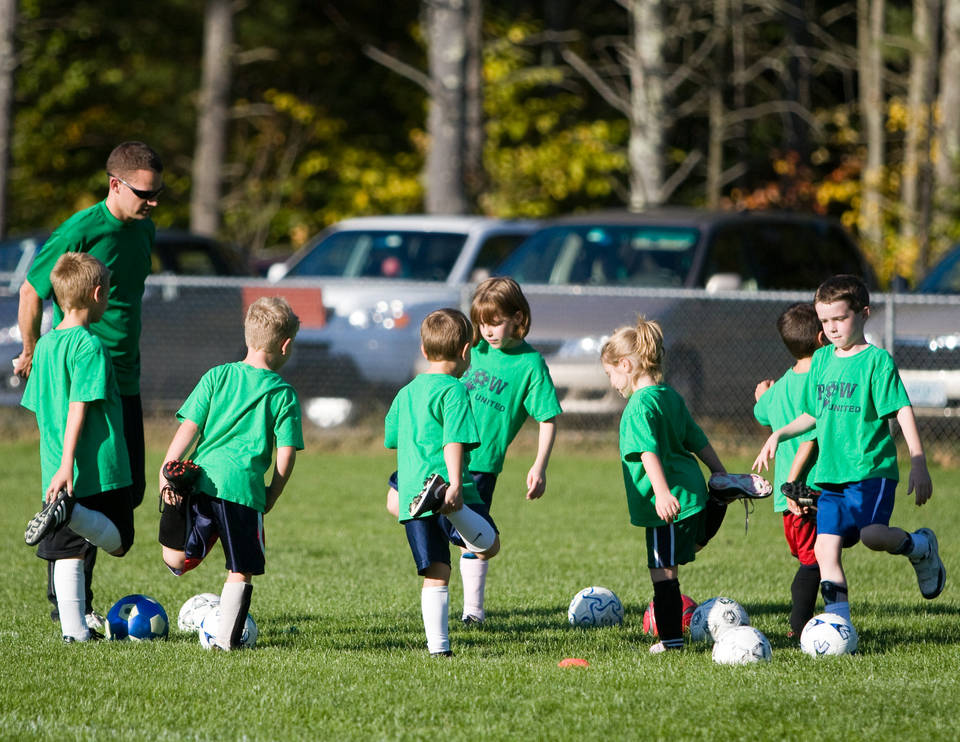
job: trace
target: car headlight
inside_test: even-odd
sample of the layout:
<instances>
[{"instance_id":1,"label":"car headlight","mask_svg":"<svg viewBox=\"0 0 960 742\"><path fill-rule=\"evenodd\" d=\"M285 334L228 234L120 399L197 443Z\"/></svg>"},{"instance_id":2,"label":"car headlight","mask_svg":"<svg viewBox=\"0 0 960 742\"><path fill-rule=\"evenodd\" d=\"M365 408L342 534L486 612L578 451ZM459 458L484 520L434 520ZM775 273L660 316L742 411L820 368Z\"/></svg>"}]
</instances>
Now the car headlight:
<instances>
[{"instance_id":1,"label":"car headlight","mask_svg":"<svg viewBox=\"0 0 960 742\"><path fill-rule=\"evenodd\" d=\"M558 348L556 352L556 358L568 359L591 358L598 358L603 346L610 337L605 335L603 336L587 336L563 341Z\"/></svg>"},{"instance_id":2,"label":"car headlight","mask_svg":"<svg viewBox=\"0 0 960 742\"><path fill-rule=\"evenodd\" d=\"M930 339L928 345L930 351L934 352L942 350L947 350L951 351L960 347L960 335L956 334L949 334L936 337Z\"/></svg>"},{"instance_id":3,"label":"car headlight","mask_svg":"<svg viewBox=\"0 0 960 742\"><path fill-rule=\"evenodd\" d=\"M389 330L403 328L409 325L410 317L406 312L402 300L381 300L370 310L358 309L349 314L348 321L351 326L360 329L365 329L372 326Z\"/></svg>"}]
</instances>

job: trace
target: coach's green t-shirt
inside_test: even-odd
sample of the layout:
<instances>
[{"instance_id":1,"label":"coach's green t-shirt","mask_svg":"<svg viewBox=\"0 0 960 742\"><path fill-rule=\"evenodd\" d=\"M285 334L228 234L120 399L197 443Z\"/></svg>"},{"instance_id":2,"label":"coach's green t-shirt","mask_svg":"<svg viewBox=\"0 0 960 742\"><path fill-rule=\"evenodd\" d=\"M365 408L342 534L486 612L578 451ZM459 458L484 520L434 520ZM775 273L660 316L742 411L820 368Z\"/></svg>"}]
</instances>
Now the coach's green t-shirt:
<instances>
[{"instance_id":1,"label":"coach's green t-shirt","mask_svg":"<svg viewBox=\"0 0 960 742\"><path fill-rule=\"evenodd\" d=\"M551 377L542 356L526 342L504 350L493 348L484 339L472 350L471 364L461 381L468 391L480 438L480 446L470 452L469 470L492 473L501 473L507 449L529 415L539 422L551 419L562 413Z\"/></svg>"},{"instance_id":2,"label":"coach's green t-shirt","mask_svg":"<svg viewBox=\"0 0 960 742\"><path fill-rule=\"evenodd\" d=\"M800 401L805 387L808 373L799 374L789 368L786 373L765 392L755 404L754 415L758 422L776 430L797 418L802 412ZM785 440L781 440L777 448L775 459L774 506L775 513L787 510L787 497L781 493L781 486L786 482L796 454L802 442L816 439L815 429L804 434ZM814 461L807 474L805 481L811 488L815 483L816 462Z\"/></svg>"},{"instance_id":3,"label":"coach's green t-shirt","mask_svg":"<svg viewBox=\"0 0 960 742\"><path fill-rule=\"evenodd\" d=\"M702 510L706 503L707 489L698 461L691 452L700 452L708 443L708 439L692 418L681 396L668 385L656 385L639 389L630 396L620 422L620 453L631 524L638 526L652 527L666 524L655 511L655 495L640 456L645 452L655 453L659 458L672 493L680 502L680 511L675 520L682 520Z\"/></svg>"},{"instance_id":4,"label":"coach's green t-shirt","mask_svg":"<svg viewBox=\"0 0 960 742\"><path fill-rule=\"evenodd\" d=\"M151 270L151 252L155 237L155 224L149 219L123 222L112 215L103 201L73 215L54 231L37 256L26 278L42 300L53 298L50 273L58 258L66 252L87 252L101 260L112 272L108 307L102 319L91 325L90 330L103 340L112 358L121 395L139 394L140 360L141 307L145 281ZM63 319L61 309L54 304L54 327Z\"/></svg>"},{"instance_id":5,"label":"coach's green t-shirt","mask_svg":"<svg viewBox=\"0 0 960 742\"><path fill-rule=\"evenodd\" d=\"M256 368L242 361L215 367L206 372L178 412L178 419L191 421L199 426L200 436L192 459L204 470L196 486L199 491L218 498L250 507L262 513L266 505L266 487L264 476L272 464L274 448L290 446L302 451L303 443L300 405L294 388L274 371Z\"/></svg>"},{"instance_id":6,"label":"coach's green t-shirt","mask_svg":"<svg viewBox=\"0 0 960 742\"><path fill-rule=\"evenodd\" d=\"M851 357L838 357L833 346L818 349L814 356L802 399L802 409L816 418L816 433L820 449L816 474L816 484L840 484L882 477L898 481L897 453L887 420L910 402L893 359L886 351L871 345Z\"/></svg>"},{"instance_id":7,"label":"coach's green t-shirt","mask_svg":"<svg viewBox=\"0 0 960 742\"><path fill-rule=\"evenodd\" d=\"M462 443L466 452L477 447L479 437L465 388L455 376L435 373L421 373L398 392L385 419L385 448L397 449L397 473L399 489L400 523L409 519L409 506L422 487L425 479L436 472L450 481L443 454L443 447L450 443ZM467 469L468 456L464 455L462 496L465 504L474 504L483 502Z\"/></svg>"},{"instance_id":8,"label":"coach's green t-shirt","mask_svg":"<svg viewBox=\"0 0 960 742\"><path fill-rule=\"evenodd\" d=\"M32 370L25 387L21 404L36 415L40 436L40 450L42 489L44 494L61 462L68 411L70 402L88 402L75 454L74 469L74 495L80 498L128 486L132 481L123 429L122 407L110 357L101 340L83 326L52 330L38 340L32 364Z\"/></svg>"}]
</instances>

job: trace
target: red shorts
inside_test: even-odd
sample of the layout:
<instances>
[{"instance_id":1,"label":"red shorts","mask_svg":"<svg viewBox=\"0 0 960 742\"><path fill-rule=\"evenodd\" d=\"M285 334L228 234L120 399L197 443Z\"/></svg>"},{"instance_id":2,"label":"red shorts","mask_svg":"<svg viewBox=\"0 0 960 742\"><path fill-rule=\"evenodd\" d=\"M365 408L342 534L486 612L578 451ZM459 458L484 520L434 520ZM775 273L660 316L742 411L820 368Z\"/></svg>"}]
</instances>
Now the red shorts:
<instances>
[{"instance_id":1,"label":"red shorts","mask_svg":"<svg viewBox=\"0 0 960 742\"><path fill-rule=\"evenodd\" d=\"M786 510L783 514L783 521L784 533L792 555L798 559L802 565L809 566L817 564L814 548L817 532L815 518L798 516Z\"/></svg>"}]
</instances>

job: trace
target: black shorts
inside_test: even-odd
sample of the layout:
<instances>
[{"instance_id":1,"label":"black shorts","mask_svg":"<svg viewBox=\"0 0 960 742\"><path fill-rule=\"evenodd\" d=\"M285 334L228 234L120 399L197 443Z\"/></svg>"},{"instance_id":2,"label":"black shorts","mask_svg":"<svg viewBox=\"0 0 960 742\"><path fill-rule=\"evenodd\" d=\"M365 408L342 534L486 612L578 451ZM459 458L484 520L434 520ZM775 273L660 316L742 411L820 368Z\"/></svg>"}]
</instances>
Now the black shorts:
<instances>
[{"instance_id":1,"label":"black shorts","mask_svg":"<svg viewBox=\"0 0 960 742\"><path fill-rule=\"evenodd\" d=\"M77 504L106 515L113 523L120 533L122 549L127 552L134 542L134 520L130 486L76 499ZM38 544L37 556L50 561L60 559L83 558L89 550L96 547L67 526L64 527L46 535Z\"/></svg>"},{"instance_id":2,"label":"black shorts","mask_svg":"<svg viewBox=\"0 0 960 742\"><path fill-rule=\"evenodd\" d=\"M264 574L265 562L265 538L262 513L250 507L200 493L190 497L186 521L186 538L184 550L186 559L184 572L198 565L207 555L217 540L221 541L225 557L225 568L231 572L259 575Z\"/></svg>"}]
</instances>

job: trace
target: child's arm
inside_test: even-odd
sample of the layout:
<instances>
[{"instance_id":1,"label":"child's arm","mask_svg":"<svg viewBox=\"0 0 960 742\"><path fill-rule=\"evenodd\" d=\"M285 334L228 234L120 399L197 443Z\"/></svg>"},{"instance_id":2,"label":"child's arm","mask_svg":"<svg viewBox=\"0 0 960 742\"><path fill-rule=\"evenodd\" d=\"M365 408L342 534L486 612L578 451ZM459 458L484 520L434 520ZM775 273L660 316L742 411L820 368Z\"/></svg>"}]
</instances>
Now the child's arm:
<instances>
[{"instance_id":1,"label":"child's arm","mask_svg":"<svg viewBox=\"0 0 960 742\"><path fill-rule=\"evenodd\" d=\"M68 496L73 496L73 485L74 465L76 450L82 428L84 423L87 406L87 402L70 402L65 429L62 454L60 466L53 476L46 492L46 501L51 501L55 498L61 489L66 489Z\"/></svg>"},{"instance_id":2,"label":"child's arm","mask_svg":"<svg viewBox=\"0 0 960 742\"><path fill-rule=\"evenodd\" d=\"M165 503L173 505L178 504L179 498L169 486L163 474L163 467L168 461L181 460L192 449L199 435L199 425L189 420L184 420L177 430L169 446L160 469L159 480L159 490Z\"/></svg>"},{"instance_id":3,"label":"child's arm","mask_svg":"<svg viewBox=\"0 0 960 742\"><path fill-rule=\"evenodd\" d=\"M770 388L771 388L776 381L773 379L765 379L758 383L755 389L755 402L759 400L762 395Z\"/></svg>"},{"instance_id":4,"label":"child's arm","mask_svg":"<svg viewBox=\"0 0 960 742\"><path fill-rule=\"evenodd\" d=\"M652 485L655 496L655 508L659 517L668 523L672 522L675 516L679 513L680 507L678 499L671 493L661 462L657 454L649 451L641 452L641 459L646 473Z\"/></svg>"},{"instance_id":5,"label":"child's arm","mask_svg":"<svg viewBox=\"0 0 960 742\"><path fill-rule=\"evenodd\" d=\"M442 514L458 511L463 507L462 494L462 477L464 448L462 443L452 442L443 446L443 453L447 471L449 485L446 490L444 506L438 511Z\"/></svg>"},{"instance_id":6,"label":"child's arm","mask_svg":"<svg viewBox=\"0 0 960 742\"><path fill-rule=\"evenodd\" d=\"M726 470L712 446L708 443L705 447L696 453L697 457L706 465L712 474L717 473L726 473Z\"/></svg>"},{"instance_id":7,"label":"child's arm","mask_svg":"<svg viewBox=\"0 0 960 742\"><path fill-rule=\"evenodd\" d=\"M768 438L753 465L753 470L767 469L770 461L774 459L777 447L781 439L786 439L807 432L816 426L816 418L807 413L801 413L796 419L772 433Z\"/></svg>"},{"instance_id":8,"label":"child's arm","mask_svg":"<svg viewBox=\"0 0 960 742\"><path fill-rule=\"evenodd\" d=\"M907 495L915 491L916 505L922 505L932 497L932 482L927 468L924 451L917 427L912 407L908 405L897 411L897 420L903 434L911 459L911 467Z\"/></svg>"},{"instance_id":9,"label":"child's arm","mask_svg":"<svg viewBox=\"0 0 960 742\"><path fill-rule=\"evenodd\" d=\"M544 494L546 486L546 471L551 453L556 437L556 417L539 423L538 448L537 455L534 463L527 475L526 481L528 488L526 495L527 500L537 499Z\"/></svg>"},{"instance_id":10,"label":"child's arm","mask_svg":"<svg viewBox=\"0 0 960 742\"><path fill-rule=\"evenodd\" d=\"M803 481L816 457L817 445L817 439L801 442L791 465L786 481L791 482ZM808 507L801 508L793 499L788 497L786 505L789 511L798 516L807 514L812 510Z\"/></svg>"},{"instance_id":11,"label":"child's arm","mask_svg":"<svg viewBox=\"0 0 960 742\"><path fill-rule=\"evenodd\" d=\"M265 513L270 511L281 494L294 469L296 458L296 448L292 446L282 446L277 448L276 464L267 493Z\"/></svg>"}]
</instances>

